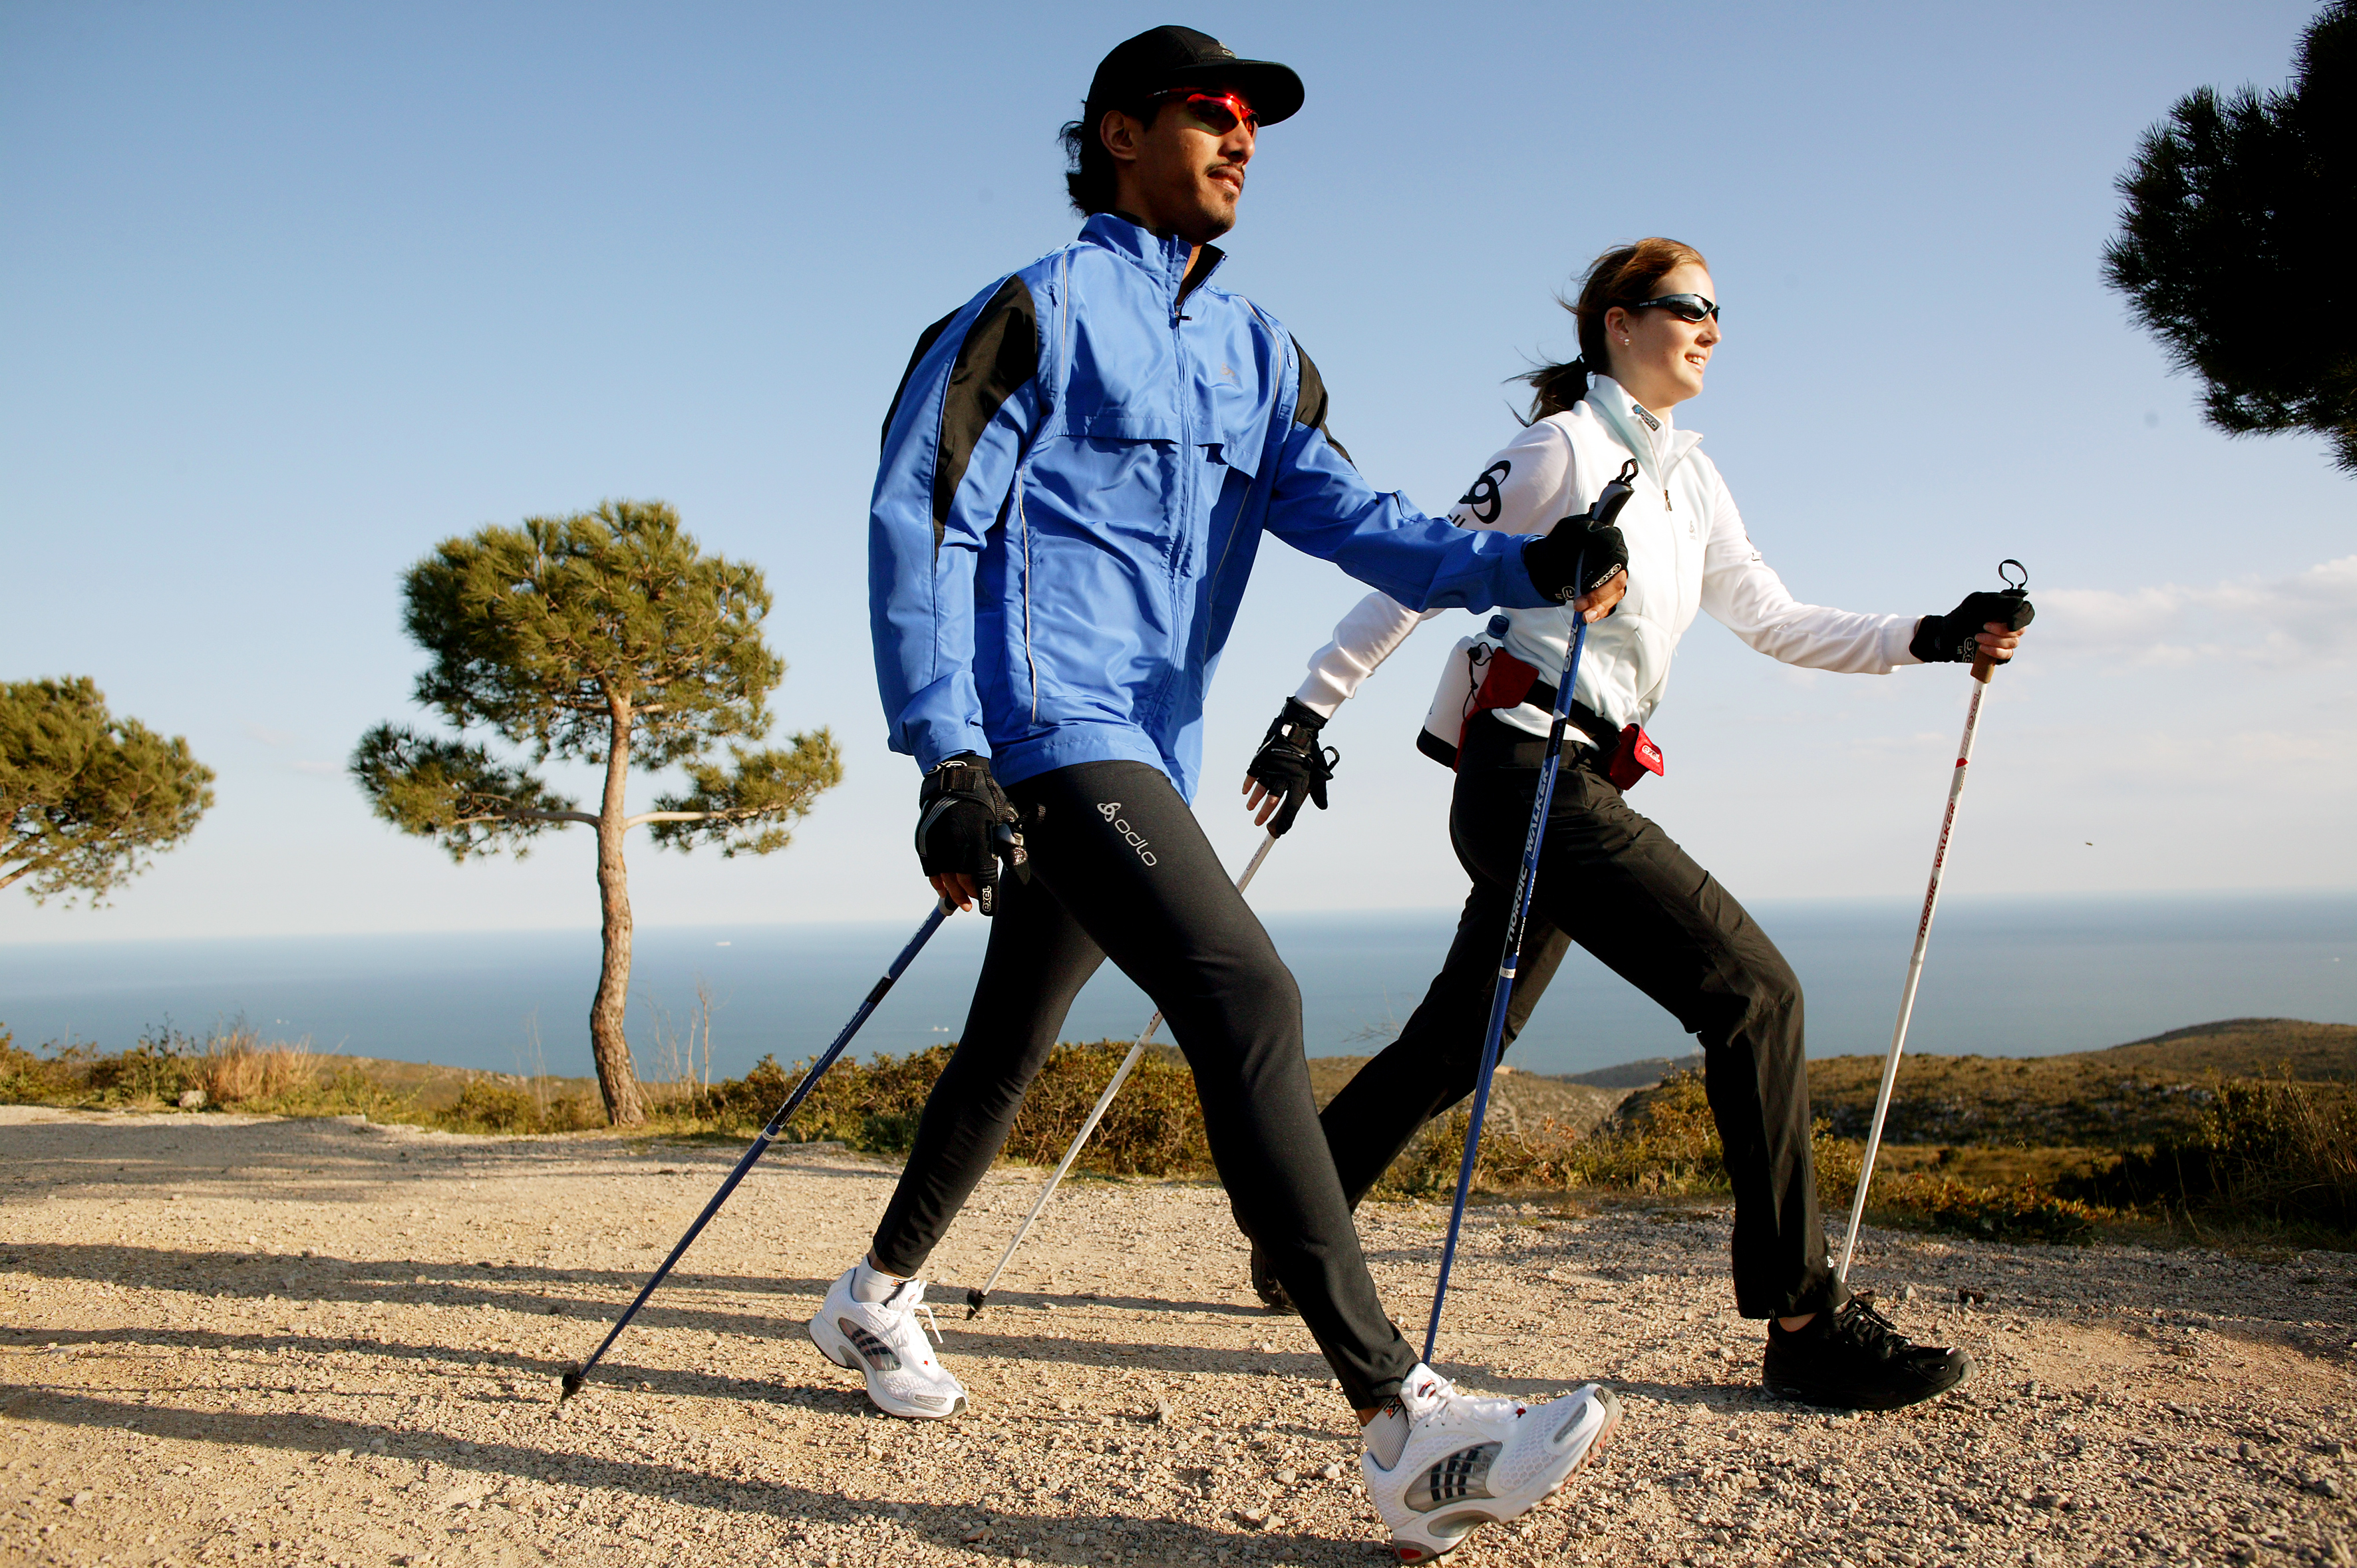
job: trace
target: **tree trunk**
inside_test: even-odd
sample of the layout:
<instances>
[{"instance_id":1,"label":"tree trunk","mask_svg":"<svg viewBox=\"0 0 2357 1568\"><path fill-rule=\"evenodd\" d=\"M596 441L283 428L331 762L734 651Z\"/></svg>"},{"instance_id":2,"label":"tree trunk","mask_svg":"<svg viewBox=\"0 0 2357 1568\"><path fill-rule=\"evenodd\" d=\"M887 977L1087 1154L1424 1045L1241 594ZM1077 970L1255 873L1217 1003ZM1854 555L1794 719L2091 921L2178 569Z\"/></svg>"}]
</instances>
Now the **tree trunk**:
<instances>
[{"instance_id":1,"label":"tree trunk","mask_svg":"<svg viewBox=\"0 0 2357 1568\"><path fill-rule=\"evenodd\" d=\"M612 727L603 798L597 830L598 882L602 913L602 961L599 983L590 1015L590 1031L599 1085L611 1125L632 1126L643 1123L647 1112L627 1044L626 1012L632 932L623 848L626 827L626 789L630 753L630 703L625 697L609 697Z\"/></svg>"}]
</instances>

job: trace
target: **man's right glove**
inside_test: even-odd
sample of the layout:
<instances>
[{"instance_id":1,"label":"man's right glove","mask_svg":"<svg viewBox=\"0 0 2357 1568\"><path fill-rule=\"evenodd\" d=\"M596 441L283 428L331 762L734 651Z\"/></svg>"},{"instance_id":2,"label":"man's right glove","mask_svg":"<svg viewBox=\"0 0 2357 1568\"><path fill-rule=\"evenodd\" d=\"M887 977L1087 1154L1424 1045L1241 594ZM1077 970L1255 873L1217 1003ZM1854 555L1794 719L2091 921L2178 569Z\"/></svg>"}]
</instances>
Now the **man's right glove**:
<instances>
[{"instance_id":1,"label":"man's right glove","mask_svg":"<svg viewBox=\"0 0 2357 1568\"><path fill-rule=\"evenodd\" d=\"M1272 835L1282 836L1293 824L1306 798L1322 810L1328 809L1327 786L1340 755L1319 745L1318 736L1326 719L1296 699L1288 698L1248 767L1246 774L1268 794L1284 798L1281 809L1267 828Z\"/></svg>"},{"instance_id":2,"label":"man's right glove","mask_svg":"<svg viewBox=\"0 0 2357 1568\"><path fill-rule=\"evenodd\" d=\"M1909 652L1923 662L1974 662L1980 655L1976 637L1993 621L2018 632L2034 620L2034 607L2024 592L1976 591L1967 596L1954 611L1943 616L1926 616L1920 621L1909 645Z\"/></svg>"},{"instance_id":3,"label":"man's right glove","mask_svg":"<svg viewBox=\"0 0 2357 1568\"><path fill-rule=\"evenodd\" d=\"M922 869L928 876L963 875L972 879L977 888L976 906L984 916L993 915L1002 857L1008 871L1019 871L1027 858L1021 833L1015 829L1019 815L992 776L987 759L973 754L963 754L944 761L924 776L920 793L920 820L914 837Z\"/></svg>"}]
</instances>

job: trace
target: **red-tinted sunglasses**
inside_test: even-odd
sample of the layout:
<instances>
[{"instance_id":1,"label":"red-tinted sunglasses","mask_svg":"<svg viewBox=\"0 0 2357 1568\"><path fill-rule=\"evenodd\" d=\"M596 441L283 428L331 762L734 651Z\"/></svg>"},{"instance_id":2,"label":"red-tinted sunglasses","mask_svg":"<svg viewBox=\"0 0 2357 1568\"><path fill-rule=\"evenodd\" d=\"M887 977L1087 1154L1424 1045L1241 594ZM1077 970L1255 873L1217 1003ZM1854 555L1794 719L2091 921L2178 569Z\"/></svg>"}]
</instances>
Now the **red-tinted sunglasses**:
<instances>
[{"instance_id":1,"label":"red-tinted sunglasses","mask_svg":"<svg viewBox=\"0 0 2357 1568\"><path fill-rule=\"evenodd\" d=\"M1153 94L1154 102L1171 102L1211 134L1224 137L1241 124L1258 130L1258 120L1245 101L1235 92L1213 93L1186 89L1174 89Z\"/></svg>"}]
</instances>

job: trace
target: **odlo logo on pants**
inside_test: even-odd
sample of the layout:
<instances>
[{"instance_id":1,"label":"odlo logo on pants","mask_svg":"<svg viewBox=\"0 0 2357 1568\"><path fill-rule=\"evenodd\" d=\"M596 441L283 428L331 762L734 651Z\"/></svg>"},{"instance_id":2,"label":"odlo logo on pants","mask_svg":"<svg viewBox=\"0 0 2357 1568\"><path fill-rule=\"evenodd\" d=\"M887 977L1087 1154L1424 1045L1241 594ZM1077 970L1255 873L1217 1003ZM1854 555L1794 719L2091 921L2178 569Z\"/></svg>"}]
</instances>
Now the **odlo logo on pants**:
<instances>
[{"instance_id":1,"label":"odlo logo on pants","mask_svg":"<svg viewBox=\"0 0 2357 1568\"><path fill-rule=\"evenodd\" d=\"M1119 816L1121 805L1117 802L1100 802L1096 808L1104 819L1136 852L1143 864L1150 867L1158 864L1157 857L1150 850L1147 840Z\"/></svg>"}]
</instances>

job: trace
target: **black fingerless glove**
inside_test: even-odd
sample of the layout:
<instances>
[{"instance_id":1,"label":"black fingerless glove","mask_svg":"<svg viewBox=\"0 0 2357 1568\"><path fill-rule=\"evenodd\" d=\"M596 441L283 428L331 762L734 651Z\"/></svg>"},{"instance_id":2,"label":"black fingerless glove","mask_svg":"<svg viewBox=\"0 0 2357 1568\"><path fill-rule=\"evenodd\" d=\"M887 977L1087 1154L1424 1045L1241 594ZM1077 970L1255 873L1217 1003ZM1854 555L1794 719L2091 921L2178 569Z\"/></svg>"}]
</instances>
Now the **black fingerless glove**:
<instances>
[{"instance_id":1,"label":"black fingerless glove","mask_svg":"<svg viewBox=\"0 0 2357 1568\"><path fill-rule=\"evenodd\" d=\"M1993 621L2018 632L2034 620L2034 607L2025 594L2018 591L1976 591L1967 596L1954 611L1943 616L1926 616L1920 621L1909 645L1909 652L1924 662L1971 662L1980 657L1976 636Z\"/></svg>"},{"instance_id":2,"label":"black fingerless glove","mask_svg":"<svg viewBox=\"0 0 2357 1568\"><path fill-rule=\"evenodd\" d=\"M1626 462L1618 478L1608 484L1587 513L1565 518L1548 533L1526 543L1523 556L1523 568L1539 592L1557 603L1568 604L1603 586L1627 569L1630 557L1625 540L1615 521L1631 495L1637 467L1633 460Z\"/></svg>"},{"instance_id":3,"label":"black fingerless glove","mask_svg":"<svg viewBox=\"0 0 2357 1568\"><path fill-rule=\"evenodd\" d=\"M927 875L968 875L978 888L976 906L985 916L992 915L1002 858L1007 870L1021 873L1028 860L1021 833L1015 829L1019 815L993 777L987 760L966 753L945 761L924 776L920 793L920 818L914 839L921 867Z\"/></svg>"},{"instance_id":4,"label":"black fingerless glove","mask_svg":"<svg viewBox=\"0 0 2357 1568\"><path fill-rule=\"evenodd\" d=\"M1281 797L1284 803L1269 825L1271 834L1281 836L1292 826L1306 798L1322 811L1328 809L1327 785L1340 755L1319 745L1318 736L1326 720L1297 699L1288 698L1277 718L1272 724L1246 771L1268 793Z\"/></svg>"}]
</instances>

